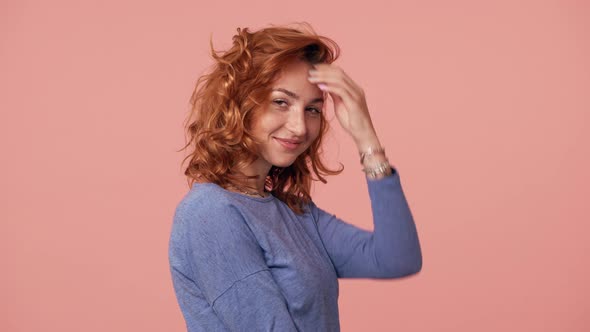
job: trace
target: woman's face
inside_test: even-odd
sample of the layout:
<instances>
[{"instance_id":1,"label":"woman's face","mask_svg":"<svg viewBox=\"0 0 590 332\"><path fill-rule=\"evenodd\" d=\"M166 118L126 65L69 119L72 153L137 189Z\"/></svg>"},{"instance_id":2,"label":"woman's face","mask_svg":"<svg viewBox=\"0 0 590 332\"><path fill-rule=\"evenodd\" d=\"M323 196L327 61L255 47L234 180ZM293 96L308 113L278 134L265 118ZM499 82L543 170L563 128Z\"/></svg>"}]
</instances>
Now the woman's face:
<instances>
[{"instance_id":1,"label":"woman's face","mask_svg":"<svg viewBox=\"0 0 590 332\"><path fill-rule=\"evenodd\" d=\"M279 167L286 167L291 165L301 153L305 151L319 135L324 99L323 93L315 84L308 81L309 71L313 67L304 61L296 60L285 66L273 84L271 93L265 107L255 119L252 125L253 135L262 142L259 148L259 166L269 168L273 165Z\"/></svg>"}]
</instances>

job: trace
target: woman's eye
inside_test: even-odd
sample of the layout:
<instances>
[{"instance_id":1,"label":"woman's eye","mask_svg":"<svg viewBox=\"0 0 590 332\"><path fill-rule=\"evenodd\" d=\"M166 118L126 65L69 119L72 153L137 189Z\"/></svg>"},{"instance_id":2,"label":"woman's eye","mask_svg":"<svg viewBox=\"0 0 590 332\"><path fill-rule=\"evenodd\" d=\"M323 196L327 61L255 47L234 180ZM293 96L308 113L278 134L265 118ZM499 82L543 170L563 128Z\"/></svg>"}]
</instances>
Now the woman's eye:
<instances>
[{"instance_id":1,"label":"woman's eye","mask_svg":"<svg viewBox=\"0 0 590 332\"><path fill-rule=\"evenodd\" d=\"M278 99L277 100L273 100L273 103L279 106L285 106L289 104L284 100ZM318 114L322 112L321 109L319 109L314 107L310 107L306 109L309 110L314 114Z\"/></svg>"}]
</instances>

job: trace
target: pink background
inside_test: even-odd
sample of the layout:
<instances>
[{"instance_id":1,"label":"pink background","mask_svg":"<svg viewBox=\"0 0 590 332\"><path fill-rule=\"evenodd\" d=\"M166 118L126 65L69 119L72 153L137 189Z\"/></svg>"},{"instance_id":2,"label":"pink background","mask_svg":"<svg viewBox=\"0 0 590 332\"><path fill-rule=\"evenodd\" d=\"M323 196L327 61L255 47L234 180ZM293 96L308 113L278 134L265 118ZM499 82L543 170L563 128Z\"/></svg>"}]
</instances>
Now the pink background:
<instances>
[{"instance_id":1,"label":"pink background","mask_svg":"<svg viewBox=\"0 0 590 332\"><path fill-rule=\"evenodd\" d=\"M188 188L180 166L184 137L182 126L195 80L209 66L208 43L211 32L216 48L227 48L237 27L258 28L304 20L339 43L343 52L338 64L365 89L373 121L391 162L397 166L418 227L425 262L421 273L407 278L383 281L365 279L341 280L340 306L342 331L588 331L590 327L589 256L590 138L590 4L586 1L375 1L322 3L315 1L229 1L27 1L3 0L0 4L0 130L2 147L0 261L0 331L184 331L184 322L175 299L168 268L167 243L174 208ZM332 126L327 155L330 166L345 165L345 172L314 188L314 198L320 206L359 226L371 229L370 205L355 146L330 112Z\"/></svg>"}]
</instances>

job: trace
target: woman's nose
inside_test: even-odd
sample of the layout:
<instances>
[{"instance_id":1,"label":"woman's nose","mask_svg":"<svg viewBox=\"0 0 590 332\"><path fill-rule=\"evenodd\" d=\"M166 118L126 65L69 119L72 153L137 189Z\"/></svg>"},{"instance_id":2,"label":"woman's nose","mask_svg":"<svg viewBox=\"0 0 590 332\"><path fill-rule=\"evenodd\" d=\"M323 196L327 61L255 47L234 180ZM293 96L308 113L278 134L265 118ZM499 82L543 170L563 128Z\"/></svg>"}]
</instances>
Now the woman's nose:
<instances>
[{"instance_id":1,"label":"woman's nose","mask_svg":"<svg viewBox=\"0 0 590 332\"><path fill-rule=\"evenodd\" d=\"M305 136L307 130L306 126L305 111L306 110L294 109L290 112L288 119L286 127L295 135L301 137Z\"/></svg>"}]
</instances>

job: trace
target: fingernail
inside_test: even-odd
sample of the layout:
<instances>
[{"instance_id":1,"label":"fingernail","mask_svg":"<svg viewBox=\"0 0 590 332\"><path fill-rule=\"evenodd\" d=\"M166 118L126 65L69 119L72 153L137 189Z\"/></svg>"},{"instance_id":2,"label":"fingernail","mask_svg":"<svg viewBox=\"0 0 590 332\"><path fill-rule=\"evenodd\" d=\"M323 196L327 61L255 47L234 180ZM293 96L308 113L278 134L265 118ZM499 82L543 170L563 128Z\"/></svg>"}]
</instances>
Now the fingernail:
<instances>
[{"instance_id":1,"label":"fingernail","mask_svg":"<svg viewBox=\"0 0 590 332\"><path fill-rule=\"evenodd\" d=\"M321 83L319 84L318 85L319 89L324 90L328 87L324 84L322 83Z\"/></svg>"}]
</instances>

